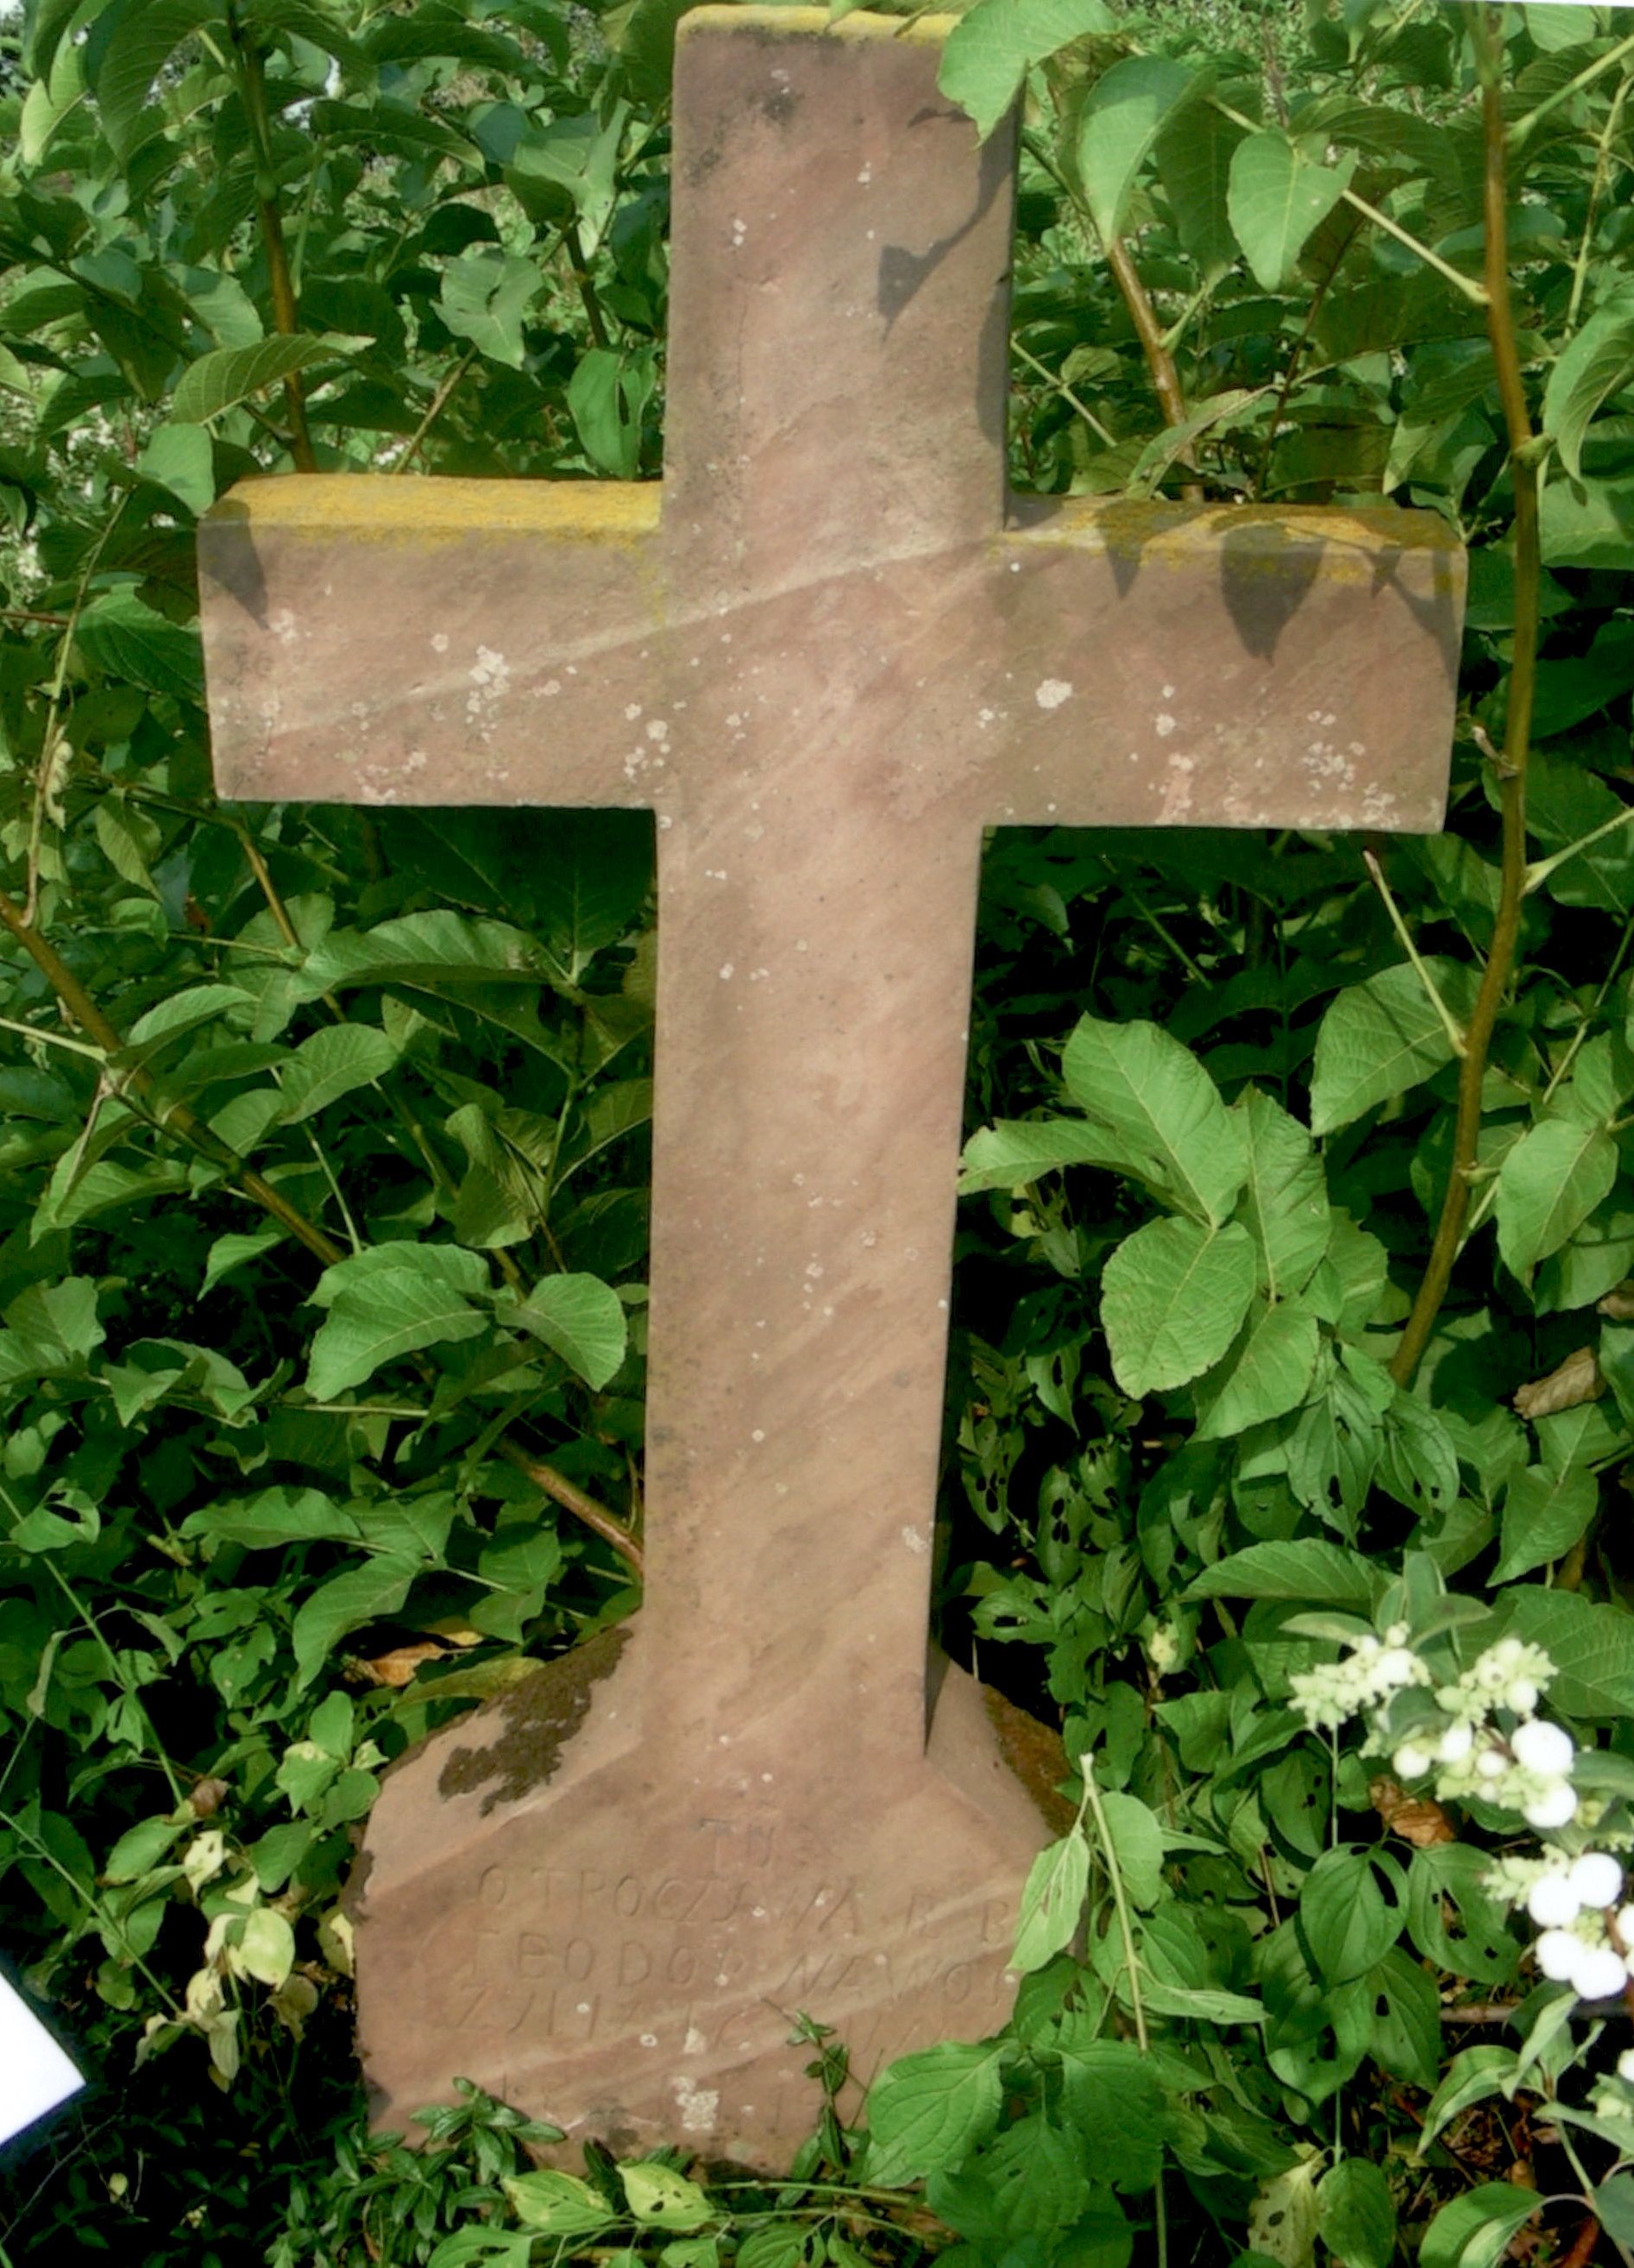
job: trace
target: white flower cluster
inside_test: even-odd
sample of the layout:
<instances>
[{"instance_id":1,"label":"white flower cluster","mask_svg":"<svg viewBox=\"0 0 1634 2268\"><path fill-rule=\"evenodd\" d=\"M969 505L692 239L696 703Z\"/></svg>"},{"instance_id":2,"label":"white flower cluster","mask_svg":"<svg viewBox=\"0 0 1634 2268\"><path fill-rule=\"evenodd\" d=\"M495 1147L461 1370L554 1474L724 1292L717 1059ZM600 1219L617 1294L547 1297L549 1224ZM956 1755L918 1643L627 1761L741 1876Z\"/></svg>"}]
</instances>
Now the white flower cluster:
<instances>
[{"instance_id":1,"label":"white flower cluster","mask_svg":"<svg viewBox=\"0 0 1634 2268\"><path fill-rule=\"evenodd\" d=\"M1435 1774L1435 1794L1446 1800L1476 1799L1520 1814L1532 1827L1544 1831L1567 1825L1577 1816L1578 1798L1571 1779L1575 1748L1564 1729L1532 1715L1556 1668L1544 1651L1512 1636L1498 1641L1454 1682L1434 1690L1435 1714L1393 1742L1382 1721L1399 1693L1435 1685L1432 1671L1408 1643L1409 1631L1398 1624L1380 1637L1370 1632L1354 1640L1340 1660L1291 1677L1294 1704L1313 1728L1335 1728L1357 1713L1373 1716L1370 1746L1389 1750L1395 1776L1405 1784ZM1498 1709L1523 1720L1506 1735L1490 1720Z\"/></svg>"},{"instance_id":2,"label":"white flower cluster","mask_svg":"<svg viewBox=\"0 0 1634 2268\"><path fill-rule=\"evenodd\" d=\"M1313 1729L1336 1729L1351 1717L1387 1704L1397 1693L1413 1686L1428 1686L1433 1682L1429 1668L1408 1646L1408 1627L1399 1624L1387 1630L1382 1638L1369 1631L1351 1643L1350 1651L1336 1661L1291 1676L1293 1704Z\"/></svg>"}]
</instances>

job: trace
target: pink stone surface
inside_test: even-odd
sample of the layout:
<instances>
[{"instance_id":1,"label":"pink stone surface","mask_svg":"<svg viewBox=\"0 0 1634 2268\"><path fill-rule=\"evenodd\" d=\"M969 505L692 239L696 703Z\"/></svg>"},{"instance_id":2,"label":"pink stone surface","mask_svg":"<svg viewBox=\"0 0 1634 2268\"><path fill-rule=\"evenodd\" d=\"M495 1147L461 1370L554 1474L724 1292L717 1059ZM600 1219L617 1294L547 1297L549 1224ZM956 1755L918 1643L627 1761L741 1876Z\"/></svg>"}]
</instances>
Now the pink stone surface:
<instances>
[{"instance_id":1,"label":"pink stone surface","mask_svg":"<svg viewBox=\"0 0 1634 2268\"><path fill-rule=\"evenodd\" d=\"M1019 1887L1046 1830L1000 1755L977 1688L927 1656L928 1597L976 887L983 826L1034 823L1434 830L1443 812L1462 598L1462 555L1429 515L1009 498L1002 482L1012 150L1002 133L985 147L935 89L944 24L704 6L684 19L678 49L670 394L663 488L292 478L235 490L202 531L202 579L217 778L226 795L398 803L651 806L659 814L659 952L646 1500L650 1602L618 1656L563 1666L420 1751L390 1777L371 1822L357 1912L361 2043L383 2118L398 2122L468 2075L583 2138L681 2142L758 2164L785 2164L819 2106L787 2034L796 2008L840 2027L863 2080L889 2055L999 2022Z\"/></svg>"}]
</instances>

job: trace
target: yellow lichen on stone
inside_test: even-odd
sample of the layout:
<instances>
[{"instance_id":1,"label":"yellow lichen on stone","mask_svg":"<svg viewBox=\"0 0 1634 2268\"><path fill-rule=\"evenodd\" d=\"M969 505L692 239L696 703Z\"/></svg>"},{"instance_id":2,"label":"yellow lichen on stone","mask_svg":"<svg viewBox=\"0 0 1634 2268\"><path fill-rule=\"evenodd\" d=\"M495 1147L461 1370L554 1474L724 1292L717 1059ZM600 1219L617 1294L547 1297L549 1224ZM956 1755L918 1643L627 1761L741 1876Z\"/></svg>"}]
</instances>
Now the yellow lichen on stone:
<instances>
[{"instance_id":1,"label":"yellow lichen on stone","mask_svg":"<svg viewBox=\"0 0 1634 2268\"><path fill-rule=\"evenodd\" d=\"M1194 506L1164 500L1109 497L1054 499L1041 512L1041 499L1019 499L1029 513L999 538L1003 546L1071 546L1156 563L1179 565L1229 556L1239 571L1259 562L1274 566L1292 549L1321 548L1321 572L1326 580L1376 581L1381 563L1407 548L1461 569L1462 555L1457 538L1436 515L1391 506L1346 508L1230 504Z\"/></svg>"},{"instance_id":2,"label":"yellow lichen on stone","mask_svg":"<svg viewBox=\"0 0 1634 2268\"><path fill-rule=\"evenodd\" d=\"M290 475L242 482L213 508L210 519L247 521L253 529L276 529L328 538L343 536L384 543L455 541L513 534L616 542L644 540L658 529L661 492L659 483L389 477L373 475Z\"/></svg>"},{"instance_id":3,"label":"yellow lichen on stone","mask_svg":"<svg viewBox=\"0 0 1634 2268\"><path fill-rule=\"evenodd\" d=\"M943 44L961 18L952 13L939 13L911 18L859 11L833 22L826 7L803 6L710 4L690 10L680 19L676 36L685 38L701 28L747 26L763 33L804 37L821 36L848 40L888 38L924 44Z\"/></svg>"}]
</instances>

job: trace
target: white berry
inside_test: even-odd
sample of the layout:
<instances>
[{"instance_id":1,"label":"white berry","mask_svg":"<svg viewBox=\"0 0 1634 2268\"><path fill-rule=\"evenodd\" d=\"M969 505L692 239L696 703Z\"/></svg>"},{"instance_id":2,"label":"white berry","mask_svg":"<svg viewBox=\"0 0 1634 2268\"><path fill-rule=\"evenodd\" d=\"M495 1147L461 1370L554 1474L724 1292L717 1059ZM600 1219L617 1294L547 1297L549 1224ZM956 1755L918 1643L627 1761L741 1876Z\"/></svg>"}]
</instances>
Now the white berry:
<instances>
[{"instance_id":1,"label":"white berry","mask_svg":"<svg viewBox=\"0 0 1634 2268\"><path fill-rule=\"evenodd\" d=\"M1549 1784L1534 1798L1521 1806L1522 1815L1531 1826L1541 1830L1550 1830L1568 1824L1574 1816L1577 1809L1577 1795L1568 1782L1561 1780Z\"/></svg>"},{"instance_id":2,"label":"white berry","mask_svg":"<svg viewBox=\"0 0 1634 2268\"><path fill-rule=\"evenodd\" d=\"M1576 1921L1584 1904L1567 1873L1557 1870L1542 1876L1533 1886L1527 1898L1527 1910L1533 1920L1544 1929L1564 1929Z\"/></svg>"},{"instance_id":3,"label":"white berry","mask_svg":"<svg viewBox=\"0 0 1634 2268\"><path fill-rule=\"evenodd\" d=\"M1603 1909L1613 1904L1621 1895L1623 1884L1623 1868L1610 1853L1589 1852L1580 1855L1570 1868L1568 1879L1571 1889L1585 1907Z\"/></svg>"},{"instance_id":4,"label":"white berry","mask_svg":"<svg viewBox=\"0 0 1634 2268\"><path fill-rule=\"evenodd\" d=\"M1534 1720L1518 1727L1510 1742L1515 1758L1527 1770L1552 1777L1569 1773L1575 1758L1575 1746L1563 1727L1548 1721Z\"/></svg>"},{"instance_id":5,"label":"white berry","mask_svg":"<svg viewBox=\"0 0 1634 2268\"><path fill-rule=\"evenodd\" d=\"M1535 1953L1538 1966L1543 1976L1550 1981L1564 1982L1571 1976L1584 1948L1580 1941L1565 1929L1550 1927L1536 1940Z\"/></svg>"},{"instance_id":6,"label":"white berry","mask_svg":"<svg viewBox=\"0 0 1634 2268\"><path fill-rule=\"evenodd\" d=\"M1584 1999L1601 1999L1621 1995L1629 1981L1623 1960L1608 1947L1587 1947L1578 1943L1578 1955L1569 1979Z\"/></svg>"}]
</instances>

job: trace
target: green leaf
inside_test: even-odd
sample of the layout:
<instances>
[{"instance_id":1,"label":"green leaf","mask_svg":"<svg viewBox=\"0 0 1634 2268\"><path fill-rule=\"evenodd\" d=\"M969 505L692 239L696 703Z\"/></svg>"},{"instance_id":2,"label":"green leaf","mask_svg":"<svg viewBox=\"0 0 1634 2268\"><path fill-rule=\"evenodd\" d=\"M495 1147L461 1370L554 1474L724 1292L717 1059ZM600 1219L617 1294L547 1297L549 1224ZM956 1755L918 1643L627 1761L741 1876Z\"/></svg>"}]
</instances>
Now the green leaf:
<instances>
[{"instance_id":1,"label":"green leaf","mask_svg":"<svg viewBox=\"0 0 1634 2268\"><path fill-rule=\"evenodd\" d=\"M623 1361L627 1342L626 1314L615 1292L602 1280L588 1274L565 1274L541 1279L521 1306L503 1314L502 1320L525 1329L558 1353L593 1389L600 1390L609 1382Z\"/></svg>"},{"instance_id":2,"label":"green leaf","mask_svg":"<svg viewBox=\"0 0 1634 2268\"><path fill-rule=\"evenodd\" d=\"M973 1134L964 1152L959 1193L968 1195L995 1188L1016 1189L1071 1165L1086 1164L1117 1169L1128 1156L1125 1145L1112 1134L1078 1120L1052 1118L998 1123Z\"/></svg>"},{"instance_id":3,"label":"green leaf","mask_svg":"<svg viewBox=\"0 0 1634 2268\"><path fill-rule=\"evenodd\" d=\"M1299 1933L1314 1966L1330 1985L1343 1984L1369 1973L1382 1959L1401 1931L1405 1917L1400 1907L1384 1896L1371 1853L1342 1846L1321 1853L1299 1889Z\"/></svg>"},{"instance_id":4,"label":"green leaf","mask_svg":"<svg viewBox=\"0 0 1634 2268\"><path fill-rule=\"evenodd\" d=\"M1218 1226L1228 1219L1246 1177L1244 1130L1225 1107L1213 1081L1189 1049L1154 1023L1109 1024L1087 1017L1080 1021L1063 1052L1063 1071L1067 1089L1086 1116L1124 1144L1127 1170L1147 1182L1165 1201L1197 1219Z\"/></svg>"},{"instance_id":5,"label":"green leaf","mask_svg":"<svg viewBox=\"0 0 1634 2268\"><path fill-rule=\"evenodd\" d=\"M1320 1537L1258 1543L1226 1557L1195 1578L1182 1595L1188 1599L1244 1597L1336 1607L1365 1613L1371 1611L1374 1589L1373 1570L1364 1557Z\"/></svg>"},{"instance_id":6,"label":"green leaf","mask_svg":"<svg viewBox=\"0 0 1634 2268\"><path fill-rule=\"evenodd\" d=\"M360 984L399 983L433 988L444 984L541 983L539 948L533 939L518 929L490 920L475 920L448 910L405 916L364 931L339 930L330 932L309 954L297 981L297 997L304 1002Z\"/></svg>"},{"instance_id":7,"label":"green leaf","mask_svg":"<svg viewBox=\"0 0 1634 2268\"><path fill-rule=\"evenodd\" d=\"M887 2068L869 2090L865 2109L870 2137L867 2163L868 2180L885 2186L900 2187L962 2161L975 2144L994 2131L1002 2104L1001 2067L1003 2050L996 2044L949 2043L900 2058Z\"/></svg>"},{"instance_id":8,"label":"green leaf","mask_svg":"<svg viewBox=\"0 0 1634 2268\"><path fill-rule=\"evenodd\" d=\"M324 1584L305 1601L295 1616L291 1634L298 1687L309 1685L328 1661L339 1639L367 1624L394 1616L403 1605L422 1567L419 1562L385 1557L350 1568Z\"/></svg>"},{"instance_id":9,"label":"green leaf","mask_svg":"<svg viewBox=\"0 0 1634 2268\"><path fill-rule=\"evenodd\" d=\"M1495 2268L1514 2235L1540 2209L1536 2194L1505 2183L1495 2183L1466 2192L1442 2207L1429 2226L1418 2254L1419 2268Z\"/></svg>"},{"instance_id":10,"label":"green leaf","mask_svg":"<svg viewBox=\"0 0 1634 2268\"><path fill-rule=\"evenodd\" d=\"M1234 1224L1215 1232L1192 1220L1165 1219L1150 1222L1115 1249L1103 1270L1101 1314L1115 1377L1124 1392L1137 1398L1186 1384L1220 1360L1243 1322L1254 1294L1254 1248L1245 1230Z\"/></svg>"},{"instance_id":11,"label":"green leaf","mask_svg":"<svg viewBox=\"0 0 1634 2268\"><path fill-rule=\"evenodd\" d=\"M1586 1533L1599 1506L1599 1489L1595 1475L1579 1466L1553 1472L1538 1464L1514 1475L1508 1484L1503 1504L1500 1558L1491 1580L1504 1583L1564 1557Z\"/></svg>"},{"instance_id":12,"label":"green leaf","mask_svg":"<svg viewBox=\"0 0 1634 2268\"><path fill-rule=\"evenodd\" d=\"M1078 168L1086 202L1103 239L1122 235L1136 181L1165 124L1207 84L1203 75L1167 58L1136 55L1116 63L1096 81L1080 114L1077 143Z\"/></svg>"},{"instance_id":13,"label":"green leaf","mask_svg":"<svg viewBox=\"0 0 1634 2268\"><path fill-rule=\"evenodd\" d=\"M1440 2004L1437 1983L1427 1970L1400 1947L1395 1947L1355 1991L1367 1994L1371 2010L1368 2051L1374 2062L1392 2076L1428 2090L1437 2085L1441 2064Z\"/></svg>"},{"instance_id":14,"label":"green leaf","mask_svg":"<svg viewBox=\"0 0 1634 2268\"><path fill-rule=\"evenodd\" d=\"M1376 1104L1396 1097L1454 1060L1453 1044L1417 970L1404 961L1339 993L1324 1015L1317 1037L1311 1095L1312 1130L1322 1136L1350 1123ZM1453 1017L1462 1026L1473 1007L1476 980L1475 970L1463 963L1432 956L1423 963Z\"/></svg>"},{"instance_id":15,"label":"green leaf","mask_svg":"<svg viewBox=\"0 0 1634 2268\"><path fill-rule=\"evenodd\" d=\"M488 1291L487 1270L479 1256L451 1245L391 1242L366 1249L326 1270L311 1298L329 1312L312 1343L305 1388L317 1400L328 1401L364 1382L384 1363L431 1344L462 1341L479 1336L489 1327L489 1317L469 1303Z\"/></svg>"},{"instance_id":16,"label":"green leaf","mask_svg":"<svg viewBox=\"0 0 1634 2268\"><path fill-rule=\"evenodd\" d=\"M184 1830L181 1823L169 1817L157 1817L143 1821L121 1836L109 1854L102 1870L104 1880L115 1884L134 1882L158 1865Z\"/></svg>"},{"instance_id":17,"label":"green leaf","mask_svg":"<svg viewBox=\"0 0 1634 2268\"><path fill-rule=\"evenodd\" d=\"M713 2216L708 2198L698 2185L666 2165L644 2162L622 2163L619 2170L632 2216L644 2226L683 2232L697 2229Z\"/></svg>"},{"instance_id":18,"label":"green leaf","mask_svg":"<svg viewBox=\"0 0 1634 2268\"><path fill-rule=\"evenodd\" d=\"M1609 1193L1618 1175L1617 1145L1604 1127L1557 1116L1535 1124L1505 1152L1497 1179L1496 1210L1499 1250L1506 1265L1525 1283L1537 1263L1564 1246Z\"/></svg>"},{"instance_id":19,"label":"green leaf","mask_svg":"<svg viewBox=\"0 0 1634 2268\"><path fill-rule=\"evenodd\" d=\"M532 873L535 895L534 925L541 943L566 985L578 985L597 954L624 939L637 924L652 887L651 836L646 821L627 814L566 811L553 815L547 854Z\"/></svg>"},{"instance_id":20,"label":"green leaf","mask_svg":"<svg viewBox=\"0 0 1634 2268\"><path fill-rule=\"evenodd\" d=\"M1167 2101L1152 2064L1133 2042L1099 2036L1095 2019L1076 2010L1061 2018L1048 2042L1061 2058L1064 2110L1090 2153L1096 2178L1128 2193L1141 2193L1152 2188L1162 2169Z\"/></svg>"},{"instance_id":21,"label":"green leaf","mask_svg":"<svg viewBox=\"0 0 1634 2268\"><path fill-rule=\"evenodd\" d=\"M293 1930L287 1918L269 1907L258 1907L248 1913L236 1944L229 1940L233 1967L275 1990L287 1981L294 1964L296 1951Z\"/></svg>"},{"instance_id":22,"label":"green leaf","mask_svg":"<svg viewBox=\"0 0 1634 2268\"><path fill-rule=\"evenodd\" d=\"M1292 284L1300 254L1308 239L1344 195L1355 162L1352 156L1338 172L1307 160L1284 131L1267 129L1246 136L1232 157L1228 197L1229 218L1256 281L1263 291L1280 293Z\"/></svg>"},{"instance_id":23,"label":"green leaf","mask_svg":"<svg viewBox=\"0 0 1634 2268\"><path fill-rule=\"evenodd\" d=\"M1146 1911L1158 1904L1162 1890L1163 1835L1154 1813L1139 1799L1120 1791L1104 1793L1100 1805L1127 1896L1137 1908Z\"/></svg>"},{"instance_id":24,"label":"green leaf","mask_svg":"<svg viewBox=\"0 0 1634 2268\"><path fill-rule=\"evenodd\" d=\"M1154 146L1159 177L1172 210L1182 248L1207 283L1218 280L1232 268L1239 254L1228 210L1230 169L1235 151L1245 136L1245 129L1208 106L1192 105L1167 122Z\"/></svg>"},{"instance_id":25,"label":"green leaf","mask_svg":"<svg viewBox=\"0 0 1634 2268\"><path fill-rule=\"evenodd\" d=\"M1349 2156L1329 2169L1316 2190L1319 2235L1342 2268L1391 2268L1395 2249L1396 2208L1388 2183L1378 2165Z\"/></svg>"},{"instance_id":26,"label":"green leaf","mask_svg":"<svg viewBox=\"0 0 1634 2268\"><path fill-rule=\"evenodd\" d=\"M379 1027L344 1023L324 1027L300 1043L282 1071L283 1118L286 1123L298 1123L347 1094L382 1079L395 1064L399 1050Z\"/></svg>"},{"instance_id":27,"label":"green leaf","mask_svg":"<svg viewBox=\"0 0 1634 2268\"><path fill-rule=\"evenodd\" d=\"M1320 1334L1316 1316L1297 1301L1263 1310L1252 1323L1241 1344L1195 1386L1198 1414L1196 1439L1227 1439L1298 1408L1304 1400L1314 1373L1320 1349Z\"/></svg>"},{"instance_id":28,"label":"green leaf","mask_svg":"<svg viewBox=\"0 0 1634 2268\"><path fill-rule=\"evenodd\" d=\"M1029 1972L1040 1969L1071 1943L1081 1920L1089 1874L1089 1849L1080 1825L1041 1852L1032 1863L1021 1898L1012 1961L1014 1968Z\"/></svg>"},{"instance_id":29,"label":"green leaf","mask_svg":"<svg viewBox=\"0 0 1634 2268\"><path fill-rule=\"evenodd\" d=\"M361 1532L351 1512L315 1488L275 1486L247 1498L226 1500L191 1513L181 1526L184 1537L201 1536L251 1549L273 1549L314 1541L355 1541Z\"/></svg>"},{"instance_id":30,"label":"green leaf","mask_svg":"<svg viewBox=\"0 0 1634 2268\"><path fill-rule=\"evenodd\" d=\"M121 160L130 154L136 126L156 77L180 43L205 24L224 26L224 0L129 0L116 7L114 26L100 52L92 81L105 133Z\"/></svg>"},{"instance_id":31,"label":"green leaf","mask_svg":"<svg viewBox=\"0 0 1634 2268\"><path fill-rule=\"evenodd\" d=\"M326 356L333 358L334 350L310 336L276 335L250 344L211 350L189 365L178 383L168 409L172 425L201 425Z\"/></svg>"},{"instance_id":32,"label":"green leaf","mask_svg":"<svg viewBox=\"0 0 1634 2268\"><path fill-rule=\"evenodd\" d=\"M1327 1251L1333 1226L1323 1167L1306 1130L1259 1087L1248 1086L1233 1107L1231 1116L1241 1131L1247 1174L1235 1216L1252 1235L1260 1255L1260 1285L1275 1300L1301 1292Z\"/></svg>"},{"instance_id":33,"label":"green leaf","mask_svg":"<svg viewBox=\"0 0 1634 2268\"><path fill-rule=\"evenodd\" d=\"M1579 1594L1523 1585L1499 1595L1509 1629L1527 1641L1541 1646L1557 1667L1548 1692L1550 1705L1566 1717L1582 1720L1634 1716L1634 1616L1623 1607L1589 1600Z\"/></svg>"},{"instance_id":34,"label":"green leaf","mask_svg":"<svg viewBox=\"0 0 1634 2268\"><path fill-rule=\"evenodd\" d=\"M501 2185L519 2220L527 2228L558 2237L585 2236L606 2228L618 2217L598 2191L580 2177L550 2168L517 2176L503 2178Z\"/></svg>"},{"instance_id":35,"label":"green leaf","mask_svg":"<svg viewBox=\"0 0 1634 2268\"><path fill-rule=\"evenodd\" d=\"M85 659L111 678L196 703L202 701L203 683L202 655L196 630L178 625L144 604L130 585L121 585L95 597L78 616L73 641Z\"/></svg>"},{"instance_id":36,"label":"green leaf","mask_svg":"<svg viewBox=\"0 0 1634 2268\"><path fill-rule=\"evenodd\" d=\"M1585 434L1598 409L1634 375L1634 298L1625 287L1587 320L1561 353L1549 375L1542 406L1542 429L1554 441L1564 468L1573 479L1581 477L1580 457Z\"/></svg>"},{"instance_id":37,"label":"green leaf","mask_svg":"<svg viewBox=\"0 0 1634 2268\"><path fill-rule=\"evenodd\" d=\"M1517 2071L1518 2060L1514 2049L1493 2043L1484 2043L1457 2052L1448 2063L1440 2083L1425 2110L1417 2147L1422 2153L1451 2120L1466 2109L1498 2093L1509 2094L1509 2083Z\"/></svg>"},{"instance_id":38,"label":"green leaf","mask_svg":"<svg viewBox=\"0 0 1634 2268\"><path fill-rule=\"evenodd\" d=\"M1018 98L1028 70L1080 36L1115 33L1118 25L1102 0L977 0L948 35L938 75L939 92L970 114L983 141L991 134Z\"/></svg>"},{"instance_id":39,"label":"green leaf","mask_svg":"<svg viewBox=\"0 0 1634 2268\"><path fill-rule=\"evenodd\" d=\"M519 371L526 361L523 319L543 287L543 274L537 262L517 254L478 252L451 261L445 271L437 311L448 330L470 341L485 357Z\"/></svg>"},{"instance_id":40,"label":"green leaf","mask_svg":"<svg viewBox=\"0 0 1634 2268\"><path fill-rule=\"evenodd\" d=\"M619 480L633 480L639 466L643 412L655 388L656 366L650 350L638 350L634 354L594 347L581 357L568 387L568 405L585 453L600 470Z\"/></svg>"}]
</instances>

